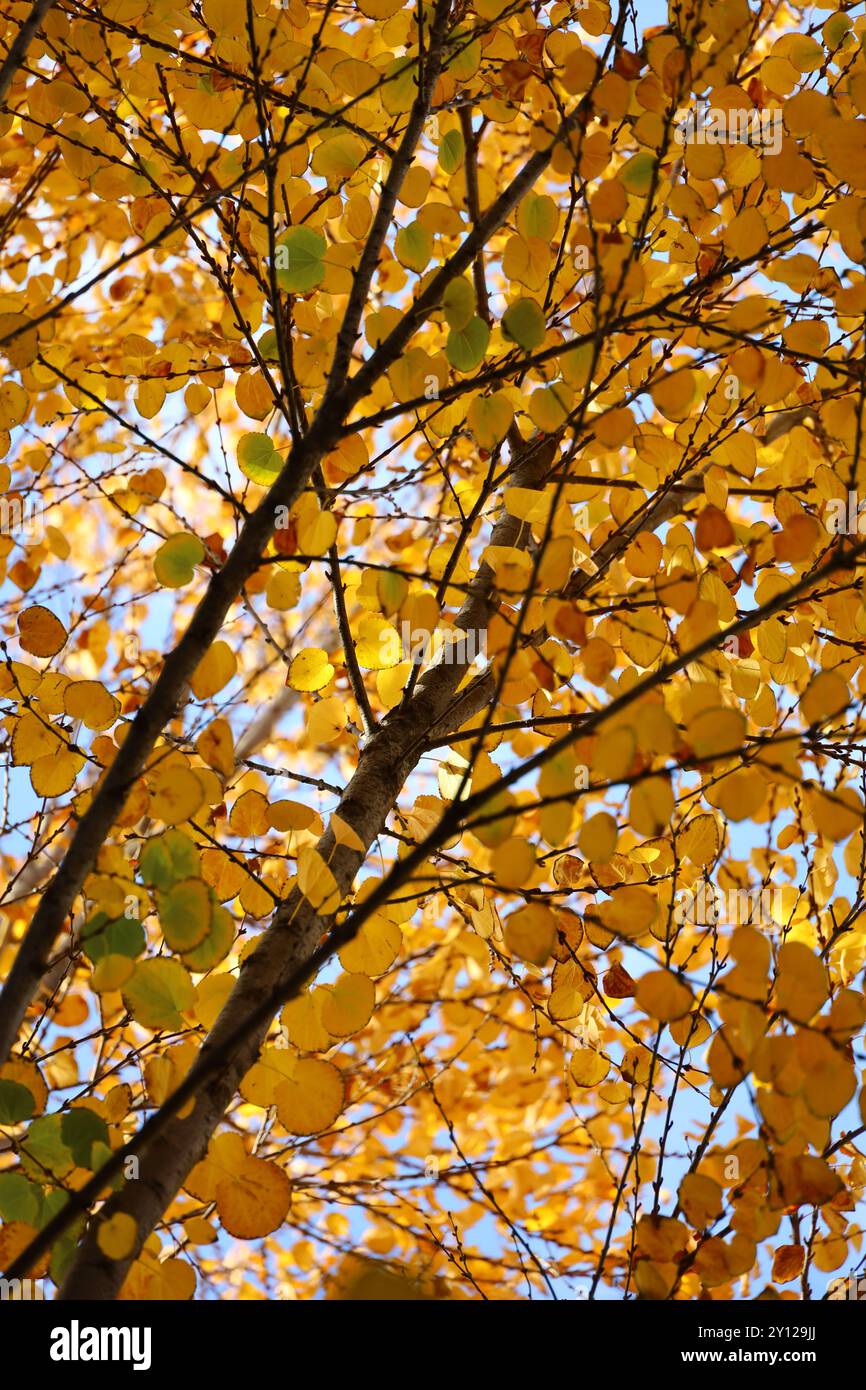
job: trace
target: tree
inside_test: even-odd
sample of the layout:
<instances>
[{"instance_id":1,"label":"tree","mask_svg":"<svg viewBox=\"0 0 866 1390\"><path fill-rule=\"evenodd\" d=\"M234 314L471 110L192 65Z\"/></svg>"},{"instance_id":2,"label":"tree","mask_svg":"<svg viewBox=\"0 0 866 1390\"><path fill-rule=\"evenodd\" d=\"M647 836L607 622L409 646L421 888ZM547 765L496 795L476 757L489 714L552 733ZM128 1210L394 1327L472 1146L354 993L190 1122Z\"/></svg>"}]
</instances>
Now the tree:
<instances>
[{"instance_id":1,"label":"tree","mask_svg":"<svg viewBox=\"0 0 866 1390\"><path fill-rule=\"evenodd\" d=\"M65 0L10 7L2 46L0 154L12 190L1 212L2 698L7 763L0 960L0 1265L11 1278L48 1273L64 1297L304 1296L400 1289L446 1297L755 1297L765 1287L817 1298L860 1260L864 915L864 550L861 527L866 115L863 17L731 0L671 4L667 26L642 31L633 5L300 0Z\"/></svg>"}]
</instances>

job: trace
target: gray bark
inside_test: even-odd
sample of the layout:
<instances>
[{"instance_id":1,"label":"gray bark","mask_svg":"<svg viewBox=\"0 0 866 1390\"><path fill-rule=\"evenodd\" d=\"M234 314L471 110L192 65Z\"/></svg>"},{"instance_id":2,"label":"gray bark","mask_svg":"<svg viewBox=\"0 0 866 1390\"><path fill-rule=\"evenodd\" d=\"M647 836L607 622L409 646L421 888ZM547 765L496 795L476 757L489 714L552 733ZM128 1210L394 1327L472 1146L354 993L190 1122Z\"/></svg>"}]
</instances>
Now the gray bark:
<instances>
[{"instance_id":1,"label":"gray bark","mask_svg":"<svg viewBox=\"0 0 866 1390\"><path fill-rule=\"evenodd\" d=\"M365 848L363 853L335 843L331 829L326 830L316 848L329 865L343 894L348 891L369 846L380 833L404 783L425 748L426 738L440 736L459 727L491 698L493 681L474 681L468 701L456 692L467 671L465 665L438 663L425 672L409 702L393 711L363 748L356 771L345 790L338 809L339 816L356 831ZM123 1210L137 1222L139 1248L204 1152L244 1076L252 1066L271 1024L267 1020L227 1055L217 1073L205 1082L189 1117L171 1119L160 1136L143 1154L138 1181L131 1181L106 1205L106 1215ZM296 890L276 912L261 944L245 961L235 986L204 1045L207 1050L220 1049L246 1017L310 958L327 925ZM100 1217L94 1219L61 1291L61 1299L107 1300L116 1297L131 1262L108 1259L95 1239ZM492 571L482 564L456 622L459 628L485 630L495 606ZM514 486L533 487L542 482L557 446L549 440L527 447L510 476ZM520 544L522 523L504 511L492 531L492 545Z\"/></svg>"}]
</instances>

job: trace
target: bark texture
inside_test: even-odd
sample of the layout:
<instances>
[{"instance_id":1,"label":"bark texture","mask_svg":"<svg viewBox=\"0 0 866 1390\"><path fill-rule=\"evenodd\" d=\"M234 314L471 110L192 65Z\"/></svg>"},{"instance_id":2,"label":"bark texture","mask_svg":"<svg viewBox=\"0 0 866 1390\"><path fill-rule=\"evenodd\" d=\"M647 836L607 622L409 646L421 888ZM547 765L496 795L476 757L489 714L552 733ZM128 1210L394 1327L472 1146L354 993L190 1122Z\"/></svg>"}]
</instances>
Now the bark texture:
<instances>
[{"instance_id":1,"label":"bark texture","mask_svg":"<svg viewBox=\"0 0 866 1390\"><path fill-rule=\"evenodd\" d=\"M290 453L285 467L257 509L247 519L225 565L213 576L184 636L167 658L145 702L135 716L122 749L95 792L86 813L78 823L62 863L42 897L0 995L0 1066L9 1057L20 1027L75 900L134 783L141 774L161 732L177 710L191 675L216 637L274 533L277 508L294 506L324 456L342 438L350 412L400 355L416 329L439 304L447 284L471 266L477 253L506 219L549 162L555 147L579 122L579 110L566 119L548 147L532 155L448 261L435 274L404 317L355 375L340 384L331 376L315 420ZM409 166L429 108L436 66L430 67L430 82L421 83L418 102L383 192L392 208ZM346 312L347 322L360 321L365 294L352 295ZM385 236L378 216L369 237Z\"/></svg>"},{"instance_id":2,"label":"bark texture","mask_svg":"<svg viewBox=\"0 0 866 1390\"><path fill-rule=\"evenodd\" d=\"M494 688L492 676L471 682L462 693L458 688L468 672L465 664L438 662L423 675L410 699L393 711L364 746L356 770L341 799L337 813L356 832L364 846L363 852L336 843L329 828L316 844L319 854L328 862L342 894L346 894L371 844L380 832L406 780L425 749L427 740L455 731L490 700ZM139 1179L129 1182L106 1204L105 1214L123 1211L134 1218L138 1231L137 1251L205 1151L243 1077L255 1061L272 1021L266 1020L225 1056L219 1069L204 1082L190 1116L172 1119L142 1156ZM328 925L296 889L275 913L261 944L245 960L236 985L208 1037L202 1052L224 1049L239 1027L283 981L287 981L309 960ZM99 1217L95 1218L60 1293L61 1299L106 1300L116 1297L134 1256L124 1261L109 1260L97 1245ZM456 621L460 629L484 631L496 606L492 570L482 563ZM508 481L515 486L536 487L543 483L557 449L556 440L546 439L527 444L514 459ZM520 545L529 530L504 510L491 532L492 545Z\"/></svg>"}]
</instances>

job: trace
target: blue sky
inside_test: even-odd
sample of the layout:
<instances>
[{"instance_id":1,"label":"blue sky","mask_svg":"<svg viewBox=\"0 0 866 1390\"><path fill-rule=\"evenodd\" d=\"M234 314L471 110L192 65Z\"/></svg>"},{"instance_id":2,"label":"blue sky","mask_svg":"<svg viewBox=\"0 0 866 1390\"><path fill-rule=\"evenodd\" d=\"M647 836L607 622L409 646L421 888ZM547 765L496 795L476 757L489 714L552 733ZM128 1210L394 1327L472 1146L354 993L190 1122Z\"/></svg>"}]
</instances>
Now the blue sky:
<instances>
[{"instance_id":1,"label":"blue sky","mask_svg":"<svg viewBox=\"0 0 866 1390\"><path fill-rule=\"evenodd\" d=\"M144 644L164 652L170 646L172 595L165 594L156 596L141 634ZM13 816L23 817L36 809L37 802L30 788L27 769L12 769L12 798ZM658 0L640 0L636 6L641 28L667 23L667 7ZM750 829L747 824L731 828L732 842L736 852L748 857ZM683 1107L681 1129L693 1123L701 1124L705 1118L702 1105L696 1101L693 1108L687 1105ZM473 1242L489 1240L491 1250L498 1239L492 1221L473 1229ZM556 1280L558 1297L579 1298L580 1291L573 1280L564 1276ZM845 892L846 877L840 854L836 855L842 872L837 892ZM673 1160L666 1186L676 1185L677 1162ZM538 1250L546 1258L555 1258L555 1254L538 1242ZM656 1121L648 1130L648 1138L656 1133ZM323 768L323 775L329 776L329 769ZM395 1136L394 1143L399 1145L399 1136ZM846 884L852 884L849 876ZM679 1165L681 1171L685 1163Z\"/></svg>"}]
</instances>

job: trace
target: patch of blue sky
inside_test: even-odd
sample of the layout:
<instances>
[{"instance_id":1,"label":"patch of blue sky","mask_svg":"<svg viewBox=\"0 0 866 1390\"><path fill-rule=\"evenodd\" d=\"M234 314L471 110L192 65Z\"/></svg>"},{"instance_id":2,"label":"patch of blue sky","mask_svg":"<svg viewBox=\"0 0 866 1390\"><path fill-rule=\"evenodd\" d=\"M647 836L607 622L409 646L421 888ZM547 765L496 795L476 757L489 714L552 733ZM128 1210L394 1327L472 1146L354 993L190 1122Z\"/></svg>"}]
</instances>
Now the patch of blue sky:
<instances>
[{"instance_id":1,"label":"patch of blue sky","mask_svg":"<svg viewBox=\"0 0 866 1390\"><path fill-rule=\"evenodd\" d=\"M698 1135L708 1115L708 1100L692 1090L678 1114L673 1142L678 1146L666 1167L665 1189L675 1190L679 1178L685 1171L694 1148L694 1137L689 1138L689 1129ZM166 652L172 644L174 595L157 590L148 599L146 618L136 627L143 646ZM346 502L363 501L375 492L375 506L391 509L391 502L385 490L392 465L389 452L371 477L366 478L363 487L346 489ZM37 801L30 787L27 769L11 770L10 797L14 817L22 820L37 810ZM509 1258L520 1258L493 1217L485 1215L473 1229L475 1242L492 1253L509 1251ZM640 0L635 6L639 29L667 23L667 7L658 0ZM537 1256L556 1267L562 1258L554 1240L536 1232L528 1234L529 1221L523 1234ZM429 789L439 760L447 760L448 750L426 756L406 791ZM552 1273L551 1278L558 1297L580 1298L583 1282L573 1273ZM337 783L348 769L345 760L335 755L324 755L318 760L317 773ZM749 825L733 825L728 827L732 851L746 859L752 847ZM159 421L167 436L180 430L180 441L172 446L181 449L183 434L179 409L175 410L170 401ZM794 303L797 296L753 273L750 287ZM221 710L239 727L235 704L239 682L233 682L220 697ZM747 1113L734 1107L718 1128L716 1139L722 1145L735 1134L738 1114ZM641 1141L644 1150L659 1140L663 1116L651 1116ZM207 462L213 477L222 477L224 462L216 437ZM853 892L855 885L837 851L834 855L839 873L838 890ZM452 1204L458 1213L462 1204L445 1185L439 1184L437 1196L447 1208ZM69 598L58 597L57 612L68 620L72 613L73 589L70 583ZM286 714L282 729L295 730L303 716L300 705ZM621 1295L612 1282L601 1286L599 1296L617 1297ZM798 865L805 873L806 863L802 850L793 845L787 852L797 858ZM382 430L376 440L383 453L391 448L390 436ZM315 795L318 807L326 811L333 805L333 798ZM280 793L307 799L311 789L301 788ZM404 1128L390 1141L392 1150L399 1154ZM360 1233L364 1218L359 1210L352 1219L353 1228ZM229 462L231 481L237 485L241 481L234 464ZM340 971L336 963L321 976L326 981ZM138 464L149 452L145 445L132 463ZM371 859L363 874L380 872ZM643 962L635 952L635 971L642 974ZM16 851L20 851L21 831L14 831ZM754 603L754 593L747 588L742 597ZM534 778L528 778L515 789L534 784ZM825 781L832 773L832 764L824 770ZM159 456L154 452L148 462L159 463ZM219 1249L228 1249L228 1243L222 1238ZM840 1117L840 1127L847 1123L847 1115ZM670 1201L662 1203L662 1210L670 1209ZM87 1056L84 1046L81 1051L82 1063ZM67 568L71 580L74 573L71 566ZM50 1031L45 1038L50 1043L53 1035ZM510 765L503 759L503 771ZM228 148L235 142L224 141Z\"/></svg>"}]
</instances>

